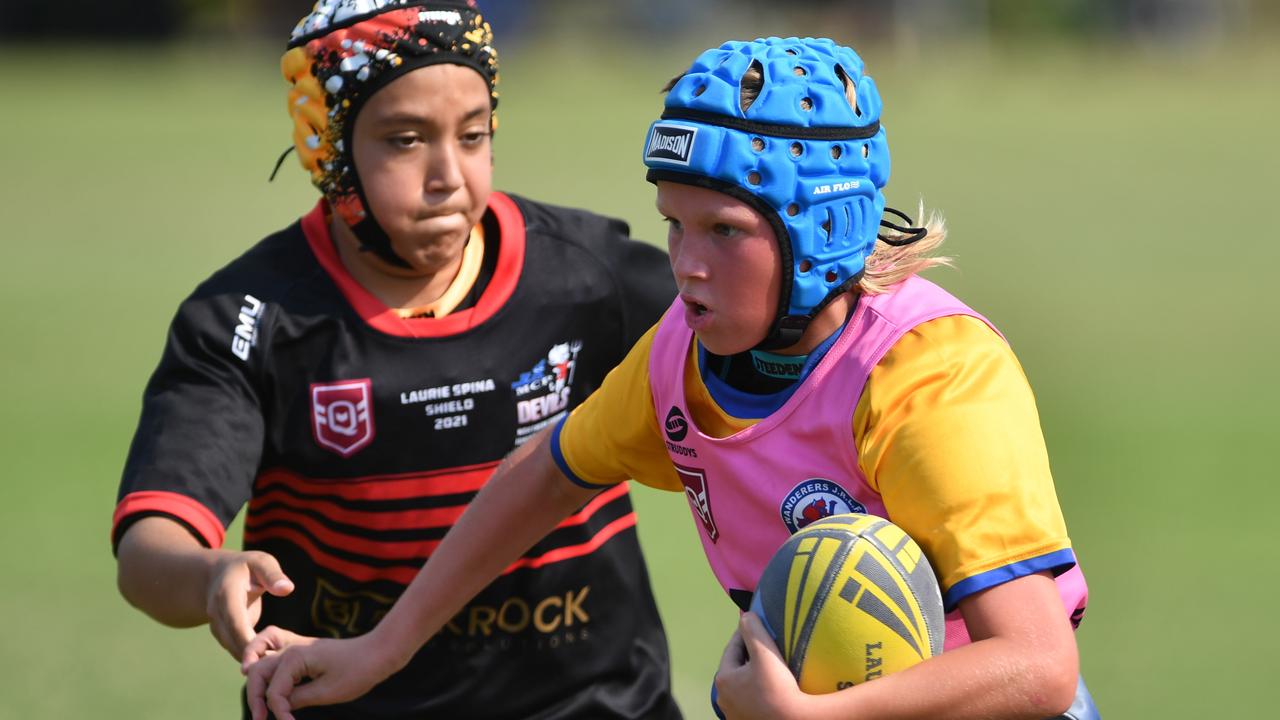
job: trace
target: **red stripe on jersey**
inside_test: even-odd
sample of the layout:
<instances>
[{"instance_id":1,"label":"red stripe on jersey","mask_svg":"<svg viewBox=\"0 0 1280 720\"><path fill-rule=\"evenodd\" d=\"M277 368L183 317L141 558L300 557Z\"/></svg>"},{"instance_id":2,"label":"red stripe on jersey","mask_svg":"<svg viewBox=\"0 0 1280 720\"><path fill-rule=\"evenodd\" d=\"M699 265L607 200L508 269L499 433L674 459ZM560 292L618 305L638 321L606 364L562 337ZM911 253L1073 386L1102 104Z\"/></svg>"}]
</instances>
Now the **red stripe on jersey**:
<instances>
[{"instance_id":1,"label":"red stripe on jersey","mask_svg":"<svg viewBox=\"0 0 1280 720\"><path fill-rule=\"evenodd\" d=\"M285 508L274 508L265 512L252 513L246 520L245 539L248 543L273 530L262 526L274 522L286 522L296 526L310 538L325 545L360 555L387 560L426 560L439 544L440 539L396 541L371 539L332 529L310 516Z\"/></svg>"},{"instance_id":2,"label":"red stripe on jersey","mask_svg":"<svg viewBox=\"0 0 1280 720\"><path fill-rule=\"evenodd\" d=\"M329 208L323 198L313 210L302 218L301 226L313 253L322 267L338 286L349 303L370 326L387 334L404 337L441 337L454 335L484 323L506 304L517 286L523 265L526 239L524 219L517 206L508 196L496 191L489 194L488 209L497 220L500 236L498 243L499 253L493 275L474 307L454 312L440 318L403 318L359 284L344 266L332 240L328 222Z\"/></svg>"},{"instance_id":3,"label":"red stripe on jersey","mask_svg":"<svg viewBox=\"0 0 1280 720\"><path fill-rule=\"evenodd\" d=\"M479 490L497 467L497 462L426 472L346 478L324 479L308 478L283 469L268 470L260 475L255 486L256 492L264 492L264 485L279 483L299 493L336 496L344 500L400 500L475 492Z\"/></svg>"},{"instance_id":4,"label":"red stripe on jersey","mask_svg":"<svg viewBox=\"0 0 1280 720\"><path fill-rule=\"evenodd\" d=\"M576 545L564 547L549 551L540 556L533 558L523 558L514 563L504 571L504 575L520 568L539 568L549 564L585 555L595 551L608 540L617 534L636 525L636 514L632 512L609 523L587 542Z\"/></svg>"},{"instance_id":5,"label":"red stripe on jersey","mask_svg":"<svg viewBox=\"0 0 1280 720\"><path fill-rule=\"evenodd\" d=\"M225 529L214 513L204 505L192 498L178 493L162 491L140 491L127 494L118 504L113 515L111 534L113 541L118 540L116 533L122 522L131 516L147 513L158 513L168 515L180 520L194 530L201 542L211 548L221 548L225 539Z\"/></svg>"},{"instance_id":6,"label":"red stripe on jersey","mask_svg":"<svg viewBox=\"0 0 1280 720\"><path fill-rule=\"evenodd\" d=\"M281 539L292 543L301 549L320 567L345 576L355 582L391 581L403 585L409 585L420 568L393 567L373 567L334 556L321 548L307 535L289 527L271 527L252 533L252 540ZM594 535L590 540L579 544L555 549L536 557L520 559L507 568L502 574L507 574L521 568L535 569L551 564L590 554L619 533L636 525L636 514L632 512L611 522ZM246 540L250 540L250 533L246 529Z\"/></svg>"},{"instance_id":7,"label":"red stripe on jersey","mask_svg":"<svg viewBox=\"0 0 1280 720\"><path fill-rule=\"evenodd\" d=\"M245 540L253 541L272 531L261 526L274 522L287 522L300 527L302 532L322 544L369 557L387 560L417 560L424 562L435 550L441 540L417 540L395 541L370 539L333 529L309 515L297 511L293 508L275 508L265 511L256 511L252 505L246 521ZM327 502L321 501L303 505L304 509L316 509L333 521L372 530L412 530L452 527L453 521L438 523L440 510L416 510L386 513L350 511ZM627 492L626 485L620 484L600 494L581 509L558 524L557 529L585 524L598 510ZM465 510L465 505L445 510L455 519ZM287 498L295 507L299 505L295 498Z\"/></svg>"},{"instance_id":8,"label":"red stripe on jersey","mask_svg":"<svg viewBox=\"0 0 1280 720\"><path fill-rule=\"evenodd\" d=\"M258 542L269 539L280 539L291 543L302 550L319 566L333 572L343 575L356 582L369 582L385 580L405 585L409 584L418 572L418 568L389 567L373 567L351 561L332 555L316 545L310 536L289 527L272 527L250 533L246 528L245 538L246 542Z\"/></svg>"},{"instance_id":9,"label":"red stripe on jersey","mask_svg":"<svg viewBox=\"0 0 1280 720\"><path fill-rule=\"evenodd\" d=\"M414 509L399 511L368 511L351 509L324 498L299 498L277 490L271 490L257 495L250 504L249 522L256 524L277 520L285 520L325 530L324 526L309 516L294 510L311 510L336 523L377 531L392 530L414 530L451 527L464 512L466 504L440 508ZM568 517L556 527L563 528L584 523L602 506L627 493L626 483L616 485L599 494L576 513ZM264 511L260 508L272 503L287 506ZM355 551L381 557L379 552Z\"/></svg>"}]
</instances>

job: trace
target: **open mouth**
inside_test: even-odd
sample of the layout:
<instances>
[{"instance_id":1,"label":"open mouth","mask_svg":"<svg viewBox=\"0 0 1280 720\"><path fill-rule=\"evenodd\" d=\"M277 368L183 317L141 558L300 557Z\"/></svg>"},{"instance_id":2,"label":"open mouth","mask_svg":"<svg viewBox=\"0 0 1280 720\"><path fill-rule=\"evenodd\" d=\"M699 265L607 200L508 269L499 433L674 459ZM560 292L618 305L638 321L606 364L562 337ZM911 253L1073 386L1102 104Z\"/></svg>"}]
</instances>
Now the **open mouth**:
<instances>
[{"instance_id":1,"label":"open mouth","mask_svg":"<svg viewBox=\"0 0 1280 720\"><path fill-rule=\"evenodd\" d=\"M708 312L708 308L704 305L695 301L685 299L684 301L687 309L691 311L696 316L701 316Z\"/></svg>"}]
</instances>

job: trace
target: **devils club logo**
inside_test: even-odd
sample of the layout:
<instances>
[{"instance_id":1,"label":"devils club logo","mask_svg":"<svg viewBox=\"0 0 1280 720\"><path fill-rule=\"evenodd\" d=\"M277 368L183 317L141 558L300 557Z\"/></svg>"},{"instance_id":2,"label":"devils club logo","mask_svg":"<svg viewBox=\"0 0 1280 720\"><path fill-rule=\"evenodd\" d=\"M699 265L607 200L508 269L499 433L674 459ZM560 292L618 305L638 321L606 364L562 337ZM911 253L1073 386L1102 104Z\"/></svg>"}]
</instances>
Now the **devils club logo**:
<instances>
[{"instance_id":1,"label":"devils club logo","mask_svg":"<svg viewBox=\"0 0 1280 720\"><path fill-rule=\"evenodd\" d=\"M318 444L344 457L348 457L369 444L375 434L371 405L371 380L367 378L358 380L347 380L328 383L315 383L310 386L313 435Z\"/></svg>"},{"instance_id":2,"label":"devils club logo","mask_svg":"<svg viewBox=\"0 0 1280 720\"><path fill-rule=\"evenodd\" d=\"M780 506L781 518L792 534L817 520L837 514L850 513L866 513L865 506L852 497L843 487L831 481L820 478L811 478L800 483L790 491Z\"/></svg>"}]
</instances>

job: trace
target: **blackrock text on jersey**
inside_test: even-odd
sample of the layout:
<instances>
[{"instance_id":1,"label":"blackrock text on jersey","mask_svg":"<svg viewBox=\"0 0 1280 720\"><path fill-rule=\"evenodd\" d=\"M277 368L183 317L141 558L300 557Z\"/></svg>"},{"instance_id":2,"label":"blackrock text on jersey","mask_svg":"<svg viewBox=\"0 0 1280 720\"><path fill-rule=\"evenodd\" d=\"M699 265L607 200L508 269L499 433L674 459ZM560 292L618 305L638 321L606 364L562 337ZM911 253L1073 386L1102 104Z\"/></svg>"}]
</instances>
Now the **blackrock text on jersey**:
<instances>
[{"instance_id":1,"label":"blackrock text on jersey","mask_svg":"<svg viewBox=\"0 0 1280 720\"><path fill-rule=\"evenodd\" d=\"M586 605L592 586L585 585L574 589L533 599L513 595L497 604L476 603L468 606L448 623L433 642L447 642L454 650L475 650L492 646L500 649L519 648L552 649L589 640L590 613ZM395 599L368 592L347 593L337 590L322 580L318 585L313 610L313 622L336 638L365 634L389 611Z\"/></svg>"}]
</instances>

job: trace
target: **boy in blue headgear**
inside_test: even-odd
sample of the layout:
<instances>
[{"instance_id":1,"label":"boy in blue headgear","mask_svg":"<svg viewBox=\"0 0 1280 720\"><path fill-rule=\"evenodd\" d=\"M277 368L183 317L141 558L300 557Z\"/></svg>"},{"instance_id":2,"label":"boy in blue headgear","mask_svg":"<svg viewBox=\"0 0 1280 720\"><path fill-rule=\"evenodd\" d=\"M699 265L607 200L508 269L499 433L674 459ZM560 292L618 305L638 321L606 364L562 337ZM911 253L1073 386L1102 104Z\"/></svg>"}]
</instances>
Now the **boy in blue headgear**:
<instances>
[{"instance_id":1,"label":"boy in blue headgear","mask_svg":"<svg viewBox=\"0 0 1280 720\"><path fill-rule=\"evenodd\" d=\"M669 89L665 111L648 133L643 157L669 228L670 261L681 296L590 399L547 433L512 454L394 608L369 636L334 644L267 630L249 648L259 655L290 645L250 669L249 691L257 712L276 711L357 696L440 629L462 603L536 537L603 489L631 479L686 495L711 567L730 598L746 611L763 567L789 534L824 515L853 511L886 516L916 538L939 576L948 615L946 651L907 670L827 695L803 694L758 618L748 611L724 655L715 686L729 718L1030 718L1095 716L1079 675L1073 630L1088 597L1056 498L1031 391L1007 343L984 318L916 273L943 260L927 256L946 234L939 221L905 228L882 219L889 161L878 93L856 53L829 40L769 38L707 50ZM514 529L498 537L487 531L496 524Z\"/></svg>"}]
</instances>

